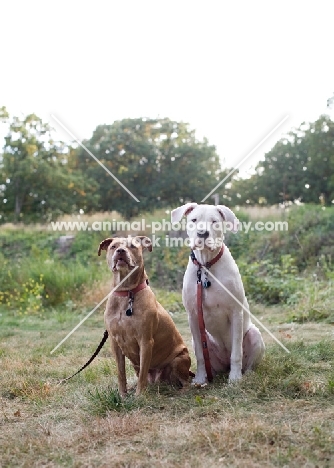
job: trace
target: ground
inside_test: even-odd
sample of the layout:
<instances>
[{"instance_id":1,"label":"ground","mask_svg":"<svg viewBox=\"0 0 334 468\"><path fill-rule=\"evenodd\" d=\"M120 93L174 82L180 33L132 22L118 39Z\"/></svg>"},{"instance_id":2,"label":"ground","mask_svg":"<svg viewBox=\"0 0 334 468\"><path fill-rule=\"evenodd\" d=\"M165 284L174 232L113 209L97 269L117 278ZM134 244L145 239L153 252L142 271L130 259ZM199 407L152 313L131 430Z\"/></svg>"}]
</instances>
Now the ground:
<instances>
[{"instance_id":1,"label":"ground","mask_svg":"<svg viewBox=\"0 0 334 468\"><path fill-rule=\"evenodd\" d=\"M49 353L86 314L59 309L46 311L42 316L18 315L11 311L1 309L0 348L1 378L0 383L1 406L0 425L1 467L112 467L277 467L334 467L334 365L333 325L326 323L289 324L289 308L253 306L252 311L284 344L292 353L287 353L277 345L269 335L263 332L267 350L265 359L256 372L244 376L241 383L228 386L226 376L218 376L213 383L204 387L179 390L164 386L153 385L143 396L136 399L132 391L125 401L120 400L116 390L115 364L111 356L109 345L105 345L98 358L78 376L64 384L58 385L58 381L74 372L85 363L97 346L103 335L103 306L84 323L53 355ZM181 305L179 293L167 297L163 291L156 290L158 296L168 309L172 302L173 319L191 350L191 341L186 315ZM136 380L129 366L128 371L130 386L134 387ZM192 353L192 369L195 370L195 360Z\"/></svg>"}]
</instances>

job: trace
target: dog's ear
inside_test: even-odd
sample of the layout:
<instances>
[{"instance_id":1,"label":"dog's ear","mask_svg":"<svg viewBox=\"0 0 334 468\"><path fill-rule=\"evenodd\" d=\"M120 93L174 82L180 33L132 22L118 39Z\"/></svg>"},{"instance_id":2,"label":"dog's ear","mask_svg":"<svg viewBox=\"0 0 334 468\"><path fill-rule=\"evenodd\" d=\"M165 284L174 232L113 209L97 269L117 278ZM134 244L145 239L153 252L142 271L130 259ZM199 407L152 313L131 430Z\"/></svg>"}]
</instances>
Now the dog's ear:
<instances>
[{"instance_id":1,"label":"dog's ear","mask_svg":"<svg viewBox=\"0 0 334 468\"><path fill-rule=\"evenodd\" d=\"M224 205L217 205L216 207L221 215L224 221L229 224L230 230L234 233L238 232L239 226L239 221L233 212L229 208Z\"/></svg>"},{"instance_id":2,"label":"dog's ear","mask_svg":"<svg viewBox=\"0 0 334 468\"><path fill-rule=\"evenodd\" d=\"M186 204L181 206L171 211L171 222L174 223L179 222L182 218L184 216L188 215L197 205L197 203L188 203Z\"/></svg>"},{"instance_id":3,"label":"dog's ear","mask_svg":"<svg viewBox=\"0 0 334 468\"><path fill-rule=\"evenodd\" d=\"M152 250L152 240L145 236L136 236L140 241L141 244L143 248L147 248L150 253Z\"/></svg>"},{"instance_id":4,"label":"dog's ear","mask_svg":"<svg viewBox=\"0 0 334 468\"><path fill-rule=\"evenodd\" d=\"M107 250L110 244L114 239L112 238L107 238L100 243L98 251L98 256L100 256L101 252L101 250Z\"/></svg>"}]
</instances>

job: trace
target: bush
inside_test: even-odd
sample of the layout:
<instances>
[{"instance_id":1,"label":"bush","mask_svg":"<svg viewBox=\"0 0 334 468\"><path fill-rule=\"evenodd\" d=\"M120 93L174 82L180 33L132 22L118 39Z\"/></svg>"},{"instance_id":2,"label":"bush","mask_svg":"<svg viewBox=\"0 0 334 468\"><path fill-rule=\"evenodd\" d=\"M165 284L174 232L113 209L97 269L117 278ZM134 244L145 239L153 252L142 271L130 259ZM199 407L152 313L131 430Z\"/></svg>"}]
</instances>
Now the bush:
<instances>
[{"instance_id":1,"label":"bush","mask_svg":"<svg viewBox=\"0 0 334 468\"><path fill-rule=\"evenodd\" d=\"M268 260L260 262L255 262L250 264L243 261L239 261L239 268L243 281L247 297L257 302L264 303L269 305L284 302L289 304L296 302L298 298L297 291L299 290L301 278L297 276L298 271L294 264L294 259L289 255L282 256L280 265L273 264Z\"/></svg>"},{"instance_id":2,"label":"bush","mask_svg":"<svg viewBox=\"0 0 334 468\"><path fill-rule=\"evenodd\" d=\"M190 253L190 249L183 247L166 247L164 244L164 240L162 240L160 249L159 247L153 248L151 253L145 255L145 268L148 273L150 281L158 287L163 286L168 289L179 290L182 288L184 274L188 261Z\"/></svg>"},{"instance_id":3,"label":"bush","mask_svg":"<svg viewBox=\"0 0 334 468\"><path fill-rule=\"evenodd\" d=\"M94 249L94 260L88 261L89 257L93 258L93 249L87 249L81 259L69 252L67 256L60 256L56 251L56 236L50 239L50 234L46 232L39 233L31 232L12 231L1 233L1 243L6 246L4 251L6 255L0 253L0 260L3 266L0 272L1 289L0 294L0 302L20 313L41 313L43 307L53 306L63 303L67 300L77 298L82 287L87 284L91 284L101 277L101 260L97 256L97 249Z\"/></svg>"},{"instance_id":4,"label":"bush","mask_svg":"<svg viewBox=\"0 0 334 468\"><path fill-rule=\"evenodd\" d=\"M312 277L316 276L317 281L334 281L334 271L331 257L334 241L334 208L323 209L319 206L304 206L293 208L284 215L289 224L288 232L242 231L235 235L227 233L226 242L238 264L244 283L246 293L252 300L268 304L286 303L295 304L298 300L305 305L305 310L294 311L294 319L298 321L307 319L311 320L323 317L331 321L333 314L328 301L322 303L327 306L320 308L318 300L310 301L306 304L302 294L309 297L301 280L301 271ZM112 235L108 232L77 232L73 242L66 252L58 253L57 242L60 233L19 227L20 229L1 229L0 234L0 261L2 265L0 272L0 302L23 313L40 313L43 307L52 306L76 300L83 286L90 285L104 277L109 277L104 256L98 257L97 252L99 243L105 238ZM145 253L145 264L152 286L181 291L184 273L187 265L190 249L185 247L167 247L164 236L160 240L160 247L155 247L151 253ZM248 221L247 215L237 214L241 221ZM151 216L150 221L158 218ZM162 216L158 212L155 216Z\"/></svg>"},{"instance_id":5,"label":"bush","mask_svg":"<svg viewBox=\"0 0 334 468\"><path fill-rule=\"evenodd\" d=\"M260 231L250 231L246 234L243 230L235 235L229 235L228 240L228 244L233 254L235 259L243 259L248 262L256 262L260 259L264 259L269 260L273 263L279 264L281 260L282 255L289 255L294 258L294 263L299 271L308 267L315 267L320 258L324 258L331 263L331 256L333 251L334 239L334 207L324 209L318 205L307 205L303 206L296 206L289 209L283 215L281 221L288 221L288 231L274 231L270 232Z\"/></svg>"}]
</instances>

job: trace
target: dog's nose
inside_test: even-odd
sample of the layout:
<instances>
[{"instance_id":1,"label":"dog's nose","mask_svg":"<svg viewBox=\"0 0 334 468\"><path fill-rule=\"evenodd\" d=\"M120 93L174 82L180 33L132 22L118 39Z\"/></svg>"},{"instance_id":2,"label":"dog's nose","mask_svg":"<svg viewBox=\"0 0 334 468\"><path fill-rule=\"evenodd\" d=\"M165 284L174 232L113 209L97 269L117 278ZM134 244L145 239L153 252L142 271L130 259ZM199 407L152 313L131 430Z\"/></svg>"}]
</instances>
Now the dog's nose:
<instances>
[{"instance_id":1,"label":"dog's nose","mask_svg":"<svg viewBox=\"0 0 334 468\"><path fill-rule=\"evenodd\" d=\"M205 239L209 237L209 232L207 231L202 230L201 232L200 229L197 233L197 235L199 238L203 238Z\"/></svg>"},{"instance_id":2,"label":"dog's nose","mask_svg":"<svg viewBox=\"0 0 334 468\"><path fill-rule=\"evenodd\" d=\"M125 251L123 248L118 248L117 251L117 253L121 254L126 252Z\"/></svg>"}]
</instances>

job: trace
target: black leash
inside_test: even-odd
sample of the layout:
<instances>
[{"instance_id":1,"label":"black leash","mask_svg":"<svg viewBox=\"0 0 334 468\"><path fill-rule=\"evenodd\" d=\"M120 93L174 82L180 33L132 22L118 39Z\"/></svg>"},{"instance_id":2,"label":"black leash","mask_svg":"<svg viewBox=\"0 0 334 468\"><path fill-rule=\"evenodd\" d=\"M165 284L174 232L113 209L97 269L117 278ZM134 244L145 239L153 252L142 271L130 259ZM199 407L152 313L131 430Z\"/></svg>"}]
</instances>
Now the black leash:
<instances>
[{"instance_id":1,"label":"black leash","mask_svg":"<svg viewBox=\"0 0 334 468\"><path fill-rule=\"evenodd\" d=\"M64 382L70 379L79 373L87 367L95 358L97 356L107 340L108 336L108 332L107 329L104 333L104 335L99 345L94 353L87 363L82 367L75 373L69 377L66 378L61 380L59 383L59 384Z\"/></svg>"}]
</instances>

